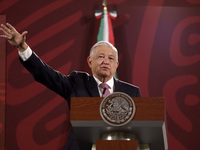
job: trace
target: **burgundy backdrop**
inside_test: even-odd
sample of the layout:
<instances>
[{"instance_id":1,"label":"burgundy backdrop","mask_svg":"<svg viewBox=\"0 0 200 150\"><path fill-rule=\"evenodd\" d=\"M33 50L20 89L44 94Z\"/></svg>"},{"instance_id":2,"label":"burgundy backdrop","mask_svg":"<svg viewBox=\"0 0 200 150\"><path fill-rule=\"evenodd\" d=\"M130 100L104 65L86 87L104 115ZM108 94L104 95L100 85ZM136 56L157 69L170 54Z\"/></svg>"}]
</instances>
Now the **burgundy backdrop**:
<instances>
[{"instance_id":1,"label":"burgundy backdrop","mask_svg":"<svg viewBox=\"0 0 200 150\"><path fill-rule=\"evenodd\" d=\"M142 92L142 97L157 97L164 96L166 99L167 123L169 150L195 150L200 148L199 138L200 128L200 91L200 83L199 79L200 75L200 56L199 52L200 46L200 0L195 0L108 0L108 11L116 10L119 13L117 19L112 22L114 28L115 44L119 52L119 57L120 65L117 72L119 79L132 83L140 87ZM94 10L102 10L102 0L47 0L43 1L39 0L4 0L0 2L0 14L7 16L7 21L15 26L18 31L28 30L27 42L34 51L46 62L51 66L64 74L67 74L74 70L78 70L90 72L87 66L86 60L90 48L96 40L96 36L100 21L95 19L94 14ZM66 112L67 104L63 99L41 85L35 82L31 76L22 66L19 62L16 49L7 44L7 65L6 128L6 150L47 150L63 149L66 139ZM1 138L3 133L5 129L0 129Z\"/></svg>"},{"instance_id":2,"label":"burgundy backdrop","mask_svg":"<svg viewBox=\"0 0 200 150\"><path fill-rule=\"evenodd\" d=\"M5 147L5 101L6 82L5 84L6 80L6 63L5 65L6 61L6 43L5 39L1 38L0 39L0 150L1 150L1 148ZM0 23L5 23L6 21L6 16L4 15L0 15Z\"/></svg>"}]
</instances>

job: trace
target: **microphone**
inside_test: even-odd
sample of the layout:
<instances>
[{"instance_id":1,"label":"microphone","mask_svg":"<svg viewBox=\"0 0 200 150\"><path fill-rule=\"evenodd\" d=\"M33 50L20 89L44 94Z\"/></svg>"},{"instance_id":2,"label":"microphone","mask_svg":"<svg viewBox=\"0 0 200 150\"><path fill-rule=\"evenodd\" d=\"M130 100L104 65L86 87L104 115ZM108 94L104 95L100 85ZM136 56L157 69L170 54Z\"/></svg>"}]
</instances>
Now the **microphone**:
<instances>
[{"instance_id":1,"label":"microphone","mask_svg":"<svg viewBox=\"0 0 200 150\"><path fill-rule=\"evenodd\" d=\"M106 88L104 88L102 94L103 96L106 90Z\"/></svg>"}]
</instances>

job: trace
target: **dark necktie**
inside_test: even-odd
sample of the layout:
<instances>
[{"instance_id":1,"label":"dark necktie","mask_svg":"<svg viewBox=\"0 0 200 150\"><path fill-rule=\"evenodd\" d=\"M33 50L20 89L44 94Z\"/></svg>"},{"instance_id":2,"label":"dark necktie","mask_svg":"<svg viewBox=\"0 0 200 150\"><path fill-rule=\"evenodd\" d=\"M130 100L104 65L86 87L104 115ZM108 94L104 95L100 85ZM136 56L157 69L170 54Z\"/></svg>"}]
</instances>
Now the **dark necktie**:
<instances>
[{"instance_id":1,"label":"dark necktie","mask_svg":"<svg viewBox=\"0 0 200 150\"><path fill-rule=\"evenodd\" d=\"M100 86L101 87L103 88L103 94L102 92L103 96L104 97L105 97L110 94L109 87L106 83L101 83Z\"/></svg>"}]
</instances>

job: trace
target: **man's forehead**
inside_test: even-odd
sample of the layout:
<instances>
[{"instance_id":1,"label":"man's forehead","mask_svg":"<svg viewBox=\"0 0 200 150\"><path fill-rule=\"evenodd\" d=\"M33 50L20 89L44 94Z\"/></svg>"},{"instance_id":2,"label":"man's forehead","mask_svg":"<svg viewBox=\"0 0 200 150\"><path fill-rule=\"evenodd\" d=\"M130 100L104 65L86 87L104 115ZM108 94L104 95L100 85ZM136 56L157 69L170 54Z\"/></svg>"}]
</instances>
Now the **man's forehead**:
<instances>
[{"instance_id":1,"label":"man's forehead","mask_svg":"<svg viewBox=\"0 0 200 150\"><path fill-rule=\"evenodd\" d=\"M116 54L116 52L112 47L108 46L100 45L102 46L97 46L95 49L95 51L100 52L105 52L103 51L107 52L105 51L111 52L115 52Z\"/></svg>"}]
</instances>

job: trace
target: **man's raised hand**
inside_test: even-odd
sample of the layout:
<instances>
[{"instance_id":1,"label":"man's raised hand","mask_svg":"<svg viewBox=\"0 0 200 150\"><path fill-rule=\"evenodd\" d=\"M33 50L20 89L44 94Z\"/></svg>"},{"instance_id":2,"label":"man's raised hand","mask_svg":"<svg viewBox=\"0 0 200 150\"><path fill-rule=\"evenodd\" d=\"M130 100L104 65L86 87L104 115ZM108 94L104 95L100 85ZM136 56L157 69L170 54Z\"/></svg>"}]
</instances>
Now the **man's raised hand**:
<instances>
[{"instance_id":1,"label":"man's raised hand","mask_svg":"<svg viewBox=\"0 0 200 150\"><path fill-rule=\"evenodd\" d=\"M5 24L7 25L1 24L0 30L3 31L4 34L2 35L0 35L0 37L2 37L6 39L7 39L8 42L13 46L17 47L17 49L21 51L21 52L27 49L28 46L25 41L26 39L26 34L29 32L25 31L21 34L10 24L8 23Z\"/></svg>"}]
</instances>

